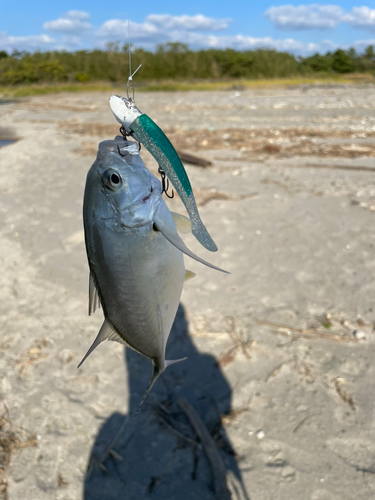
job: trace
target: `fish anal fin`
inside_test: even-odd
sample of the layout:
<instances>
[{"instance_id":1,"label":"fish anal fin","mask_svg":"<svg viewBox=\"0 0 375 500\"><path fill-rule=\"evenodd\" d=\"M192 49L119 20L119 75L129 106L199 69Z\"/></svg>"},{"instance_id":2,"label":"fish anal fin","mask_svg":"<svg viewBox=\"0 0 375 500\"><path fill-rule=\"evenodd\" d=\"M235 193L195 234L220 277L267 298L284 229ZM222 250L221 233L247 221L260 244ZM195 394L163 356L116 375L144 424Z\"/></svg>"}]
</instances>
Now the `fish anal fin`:
<instances>
[{"instance_id":1,"label":"fish anal fin","mask_svg":"<svg viewBox=\"0 0 375 500\"><path fill-rule=\"evenodd\" d=\"M89 283L89 314L90 316L94 313L96 309L100 308L100 302L97 290L92 272L90 270Z\"/></svg>"},{"instance_id":2,"label":"fish anal fin","mask_svg":"<svg viewBox=\"0 0 375 500\"><path fill-rule=\"evenodd\" d=\"M187 281L195 277L196 275L197 274L191 271L187 270L185 272L185 276L184 281Z\"/></svg>"},{"instance_id":3,"label":"fish anal fin","mask_svg":"<svg viewBox=\"0 0 375 500\"><path fill-rule=\"evenodd\" d=\"M172 213L172 217L176 227L177 231L181 234L187 234L192 232L192 228L190 219L184 215L173 212L170 213Z\"/></svg>"},{"instance_id":4,"label":"fish anal fin","mask_svg":"<svg viewBox=\"0 0 375 500\"><path fill-rule=\"evenodd\" d=\"M105 320L98 334L93 343L78 366L77 368L79 368L90 354L92 353L99 344L105 340L109 340L118 341L119 343L126 344L126 343L118 333L114 329L110 323L106 320Z\"/></svg>"}]
</instances>

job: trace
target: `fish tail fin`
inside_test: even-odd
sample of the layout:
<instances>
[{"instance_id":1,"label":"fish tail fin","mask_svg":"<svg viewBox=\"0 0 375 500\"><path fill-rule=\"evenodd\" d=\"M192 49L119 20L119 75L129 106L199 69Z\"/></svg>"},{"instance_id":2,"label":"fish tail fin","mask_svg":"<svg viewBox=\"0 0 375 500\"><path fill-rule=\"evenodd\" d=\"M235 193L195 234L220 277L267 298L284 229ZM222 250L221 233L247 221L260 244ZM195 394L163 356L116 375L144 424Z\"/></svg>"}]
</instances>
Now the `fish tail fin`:
<instances>
[{"instance_id":1,"label":"fish tail fin","mask_svg":"<svg viewBox=\"0 0 375 500\"><path fill-rule=\"evenodd\" d=\"M148 395L156 381L161 374L164 370L164 368L160 368L160 364L153 362L153 372L151 378L147 387L143 395L136 411L134 415L133 419L135 419L139 413Z\"/></svg>"},{"instance_id":2,"label":"fish tail fin","mask_svg":"<svg viewBox=\"0 0 375 500\"><path fill-rule=\"evenodd\" d=\"M124 421L118 432L98 463L102 463L106 458L110 452L117 443L126 430L127 434L127 442L131 439L134 428L134 423L148 395L156 381L164 370L169 366L178 362L186 360L187 357L176 360L164 360L164 364L162 366L158 361L153 360L153 372L151 378L147 387L141 399L136 411L133 416L129 415ZM101 341L102 340L98 341L96 345L95 344L101 332L99 332L98 336L93 345L81 363L84 361L84 360Z\"/></svg>"},{"instance_id":3,"label":"fish tail fin","mask_svg":"<svg viewBox=\"0 0 375 500\"><path fill-rule=\"evenodd\" d=\"M148 395L153 386L158 378L165 369L170 366L176 363L186 360L187 357L175 360L165 360L163 367L157 362L153 361L153 372L149 383L144 393L136 411L134 415L134 419L136 418Z\"/></svg>"},{"instance_id":4,"label":"fish tail fin","mask_svg":"<svg viewBox=\"0 0 375 500\"><path fill-rule=\"evenodd\" d=\"M126 435L127 433L123 446L127 445L133 435L135 422L138 415L148 395L154 384L160 375L164 371L163 367L161 370L159 364L153 361L153 372L151 378L147 387L144 393L136 410L133 414L129 413L129 415L124 420L119 430L100 460L99 463L103 463L103 462L114 447L126 431Z\"/></svg>"},{"instance_id":5,"label":"fish tail fin","mask_svg":"<svg viewBox=\"0 0 375 500\"><path fill-rule=\"evenodd\" d=\"M164 364L165 368L165 369L172 365L186 360L188 358L186 357L183 358L175 360L165 360Z\"/></svg>"}]
</instances>

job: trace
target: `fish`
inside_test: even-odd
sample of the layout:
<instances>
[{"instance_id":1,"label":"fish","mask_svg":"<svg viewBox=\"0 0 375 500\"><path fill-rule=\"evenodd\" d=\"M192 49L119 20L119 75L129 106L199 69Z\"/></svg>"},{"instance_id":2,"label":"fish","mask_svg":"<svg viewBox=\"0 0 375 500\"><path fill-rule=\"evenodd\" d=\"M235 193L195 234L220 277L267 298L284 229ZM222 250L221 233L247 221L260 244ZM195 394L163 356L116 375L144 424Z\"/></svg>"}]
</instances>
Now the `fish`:
<instances>
[{"instance_id":1,"label":"fish","mask_svg":"<svg viewBox=\"0 0 375 500\"><path fill-rule=\"evenodd\" d=\"M156 380L167 367L182 360L165 360L165 349L179 303L184 280L193 277L193 273L185 269L184 254L213 269L225 271L199 257L188 248L178 233L177 228L183 233L189 230L190 222L187 217L171 212L163 199L161 182L145 166L139 154L139 146L136 142L126 140L120 135L113 140L100 142L97 157L87 174L83 206L83 216L86 250L90 272L89 283L89 315L101 305L104 315L104 321L96 338L79 365L80 366L101 342L107 339L122 343L150 359L153 367L152 376L142 400L143 401Z\"/></svg>"},{"instance_id":2,"label":"fish","mask_svg":"<svg viewBox=\"0 0 375 500\"><path fill-rule=\"evenodd\" d=\"M135 104L133 99L114 95L109 98L110 107L115 118L122 126L124 133L131 136L136 140L144 145L157 162L161 170L164 171L179 195L187 210L192 224L192 233L201 244L207 249L214 252L218 250L217 246L208 232L200 217L191 185L188 176L182 163L175 149L170 141L163 131L147 114L141 112Z\"/></svg>"}]
</instances>

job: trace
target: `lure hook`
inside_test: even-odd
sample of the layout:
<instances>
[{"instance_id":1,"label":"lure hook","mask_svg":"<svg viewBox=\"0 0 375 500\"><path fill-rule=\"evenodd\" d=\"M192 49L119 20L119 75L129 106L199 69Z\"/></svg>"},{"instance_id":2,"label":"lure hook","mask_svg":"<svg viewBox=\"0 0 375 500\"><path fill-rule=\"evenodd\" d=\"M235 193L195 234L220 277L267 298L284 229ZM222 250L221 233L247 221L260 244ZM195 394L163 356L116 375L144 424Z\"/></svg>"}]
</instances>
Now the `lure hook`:
<instances>
[{"instance_id":1,"label":"lure hook","mask_svg":"<svg viewBox=\"0 0 375 500\"><path fill-rule=\"evenodd\" d=\"M172 194L170 195L168 194L169 186L169 180L165 173L159 165L158 172L161 176L162 188L162 193L166 193L165 194L169 199L173 199L174 197L174 192L172 188Z\"/></svg>"},{"instance_id":2,"label":"lure hook","mask_svg":"<svg viewBox=\"0 0 375 500\"><path fill-rule=\"evenodd\" d=\"M128 134L124 126L121 126L119 130L124 140L127 140L127 137L130 137L135 138L131 135L133 134ZM142 144L141 146L141 144L137 139L136 143L137 141L139 151L141 151Z\"/></svg>"}]
</instances>

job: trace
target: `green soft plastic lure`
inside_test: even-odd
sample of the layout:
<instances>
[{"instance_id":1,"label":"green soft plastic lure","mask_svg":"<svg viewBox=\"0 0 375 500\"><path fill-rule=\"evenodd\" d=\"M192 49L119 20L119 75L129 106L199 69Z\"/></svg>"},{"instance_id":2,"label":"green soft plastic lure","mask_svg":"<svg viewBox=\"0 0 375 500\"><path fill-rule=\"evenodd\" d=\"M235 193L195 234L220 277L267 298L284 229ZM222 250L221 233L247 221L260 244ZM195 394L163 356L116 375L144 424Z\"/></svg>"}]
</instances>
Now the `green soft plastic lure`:
<instances>
[{"instance_id":1,"label":"green soft plastic lure","mask_svg":"<svg viewBox=\"0 0 375 500\"><path fill-rule=\"evenodd\" d=\"M156 160L160 168L164 171L179 195L186 208L190 218L192 227L192 232L199 242L207 249L211 251L217 251L217 247L208 232L199 215L191 185L188 176L182 163L174 147L162 130L148 115L142 113L135 105L133 99L116 96L111 96L109 101L111 109L117 121L121 123L127 135L131 136L145 147Z\"/></svg>"}]
</instances>

